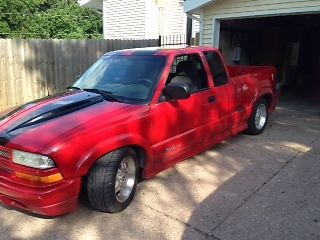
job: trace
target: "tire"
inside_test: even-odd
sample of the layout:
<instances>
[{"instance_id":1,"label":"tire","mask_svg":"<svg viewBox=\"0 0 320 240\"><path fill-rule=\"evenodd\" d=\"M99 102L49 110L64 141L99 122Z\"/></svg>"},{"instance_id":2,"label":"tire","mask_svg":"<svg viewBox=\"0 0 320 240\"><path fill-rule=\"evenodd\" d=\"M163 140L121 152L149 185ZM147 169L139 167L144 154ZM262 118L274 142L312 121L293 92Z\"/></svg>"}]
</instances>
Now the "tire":
<instances>
[{"instance_id":1,"label":"tire","mask_svg":"<svg viewBox=\"0 0 320 240\"><path fill-rule=\"evenodd\" d=\"M95 164L88 175L87 190L90 204L95 210L103 212L114 213L120 212L126 208L129 205L133 198L136 190L138 179L138 170L139 168L137 155L133 149L129 148L124 148L112 152L100 158Z\"/></svg>"},{"instance_id":2,"label":"tire","mask_svg":"<svg viewBox=\"0 0 320 240\"><path fill-rule=\"evenodd\" d=\"M254 109L248 121L248 128L246 132L247 133L252 135L256 135L261 134L264 130L267 124L268 118L268 103L266 99L262 98L255 104Z\"/></svg>"}]
</instances>

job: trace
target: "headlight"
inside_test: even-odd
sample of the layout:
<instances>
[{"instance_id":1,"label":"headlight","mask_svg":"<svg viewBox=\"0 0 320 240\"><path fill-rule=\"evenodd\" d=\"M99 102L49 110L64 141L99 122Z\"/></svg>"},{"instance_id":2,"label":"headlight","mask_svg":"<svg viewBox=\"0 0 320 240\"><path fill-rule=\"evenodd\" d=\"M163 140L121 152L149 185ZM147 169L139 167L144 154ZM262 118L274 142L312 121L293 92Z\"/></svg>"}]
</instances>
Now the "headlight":
<instances>
[{"instance_id":1,"label":"headlight","mask_svg":"<svg viewBox=\"0 0 320 240\"><path fill-rule=\"evenodd\" d=\"M34 168L41 169L47 169L55 167L55 165L53 161L48 157L43 155L31 153L15 150L13 150L13 162L18 164Z\"/></svg>"}]
</instances>

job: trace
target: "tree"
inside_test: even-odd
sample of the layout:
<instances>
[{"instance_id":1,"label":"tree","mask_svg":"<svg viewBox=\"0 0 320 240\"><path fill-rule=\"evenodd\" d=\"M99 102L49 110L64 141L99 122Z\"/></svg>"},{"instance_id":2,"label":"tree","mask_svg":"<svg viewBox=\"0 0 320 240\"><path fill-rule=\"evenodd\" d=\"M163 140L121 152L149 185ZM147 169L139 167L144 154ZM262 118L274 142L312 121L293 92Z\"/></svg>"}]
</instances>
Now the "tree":
<instances>
[{"instance_id":1,"label":"tree","mask_svg":"<svg viewBox=\"0 0 320 240\"><path fill-rule=\"evenodd\" d=\"M0 0L0 38L41 38L46 39L50 38L71 39L102 38L102 15L94 10L86 8L80 6L76 0Z\"/></svg>"}]
</instances>

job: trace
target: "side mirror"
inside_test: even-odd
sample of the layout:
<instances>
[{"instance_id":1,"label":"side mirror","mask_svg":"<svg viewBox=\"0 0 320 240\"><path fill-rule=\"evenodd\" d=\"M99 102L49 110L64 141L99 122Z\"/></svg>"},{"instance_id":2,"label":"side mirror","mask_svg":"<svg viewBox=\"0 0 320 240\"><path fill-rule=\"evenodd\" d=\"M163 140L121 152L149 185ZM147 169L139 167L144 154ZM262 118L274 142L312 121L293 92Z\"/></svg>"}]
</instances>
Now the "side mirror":
<instances>
[{"instance_id":1,"label":"side mirror","mask_svg":"<svg viewBox=\"0 0 320 240\"><path fill-rule=\"evenodd\" d=\"M163 91L164 95L168 97L173 100L182 99L186 99L190 97L191 92L189 86L183 83L170 83L165 87Z\"/></svg>"}]
</instances>

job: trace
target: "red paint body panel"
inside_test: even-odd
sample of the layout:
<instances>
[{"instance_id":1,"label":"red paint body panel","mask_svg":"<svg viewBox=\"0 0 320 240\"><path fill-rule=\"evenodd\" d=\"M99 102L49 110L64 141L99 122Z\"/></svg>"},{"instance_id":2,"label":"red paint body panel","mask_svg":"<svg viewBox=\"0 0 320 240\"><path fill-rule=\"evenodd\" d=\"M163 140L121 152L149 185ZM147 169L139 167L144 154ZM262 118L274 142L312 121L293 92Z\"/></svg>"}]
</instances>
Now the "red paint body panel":
<instances>
[{"instance_id":1,"label":"red paint body panel","mask_svg":"<svg viewBox=\"0 0 320 240\"><path fill-rule=\"evenodd\" d=\"M47 155L55 161L57 167L50 170L38 170L14 164L10 159L5 159L0 156L0 200L3 204L45 215L55 216L70 212L76 207L81 184L81 178L87 174L98 158L116 149L126 146L134 146L144 150L146 154L146 161L142 163L144 168L143 177L148 178L182 160L199 153L247 128L247 121L257 100L263 96L270 97L270 112L272 112L278 100L278 94L276 90L274 81L275 69L271 67L250 67L244 66L226 67L229 79L229 83L215 88L209 66L202 52L207 51L218 51L213 48L198 47L170 50L158 50L157 54L167 56L167 64L163 72L151 102L147 104L136 105L121 103L102 101L78 111L67 114L21 132L17 132L15 136L2 148L9 152L14 149ZM196 53L200 55L207 73L210 88L193 94L187 99L183 100L159 102L166 81L175 56L190 53ZM58 101L66 101L72 96L67 94L33 104L0 122L0 133L9 128L32 112ZM61 173L65 179L52 185L33 183L19 179L14 176L14 171L41 176L57 173ZM213 104L208 102L209 96L215 96L216 100ZM128 50L127 55L133 54L136 50ZM74 93L80 95L86 93Z\"/></svg>"}]
</instances>

